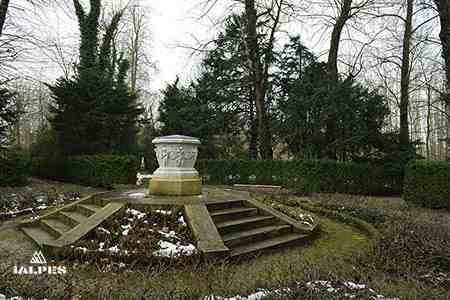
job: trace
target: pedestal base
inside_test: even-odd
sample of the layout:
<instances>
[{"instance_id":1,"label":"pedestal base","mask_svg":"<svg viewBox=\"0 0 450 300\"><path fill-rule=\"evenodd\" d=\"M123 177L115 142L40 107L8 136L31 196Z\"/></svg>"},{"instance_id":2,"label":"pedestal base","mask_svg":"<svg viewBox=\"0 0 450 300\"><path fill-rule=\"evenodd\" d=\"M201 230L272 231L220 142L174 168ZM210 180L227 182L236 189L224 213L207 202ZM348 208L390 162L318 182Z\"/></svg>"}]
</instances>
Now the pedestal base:
<instances>
[{"instance_id":1,"label":"pedestal base","mask_svg":"<svg viewBox=\"0 0 450 300\"><path fill-rule=\"evenodd\" d=\"M155 195L167 195L178 196L201 195L201 182L200 178L196 176L191 178L175 178L153 177L151 178L149 184L149 193Z\"/></svg>"}]
</instances>

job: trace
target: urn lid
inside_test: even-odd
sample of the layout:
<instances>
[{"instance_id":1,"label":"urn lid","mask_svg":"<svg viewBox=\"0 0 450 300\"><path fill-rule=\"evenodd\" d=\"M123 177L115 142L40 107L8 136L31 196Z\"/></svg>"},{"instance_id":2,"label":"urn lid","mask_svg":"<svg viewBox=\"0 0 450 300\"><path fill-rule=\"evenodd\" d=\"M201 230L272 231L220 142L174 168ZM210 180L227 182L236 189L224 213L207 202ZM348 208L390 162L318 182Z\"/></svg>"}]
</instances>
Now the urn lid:
<instances>
[{"instance_id":1,"label":"urn lid","mask_svg":"<svg viewBox=\"0 0 450 300\"><path fill-rule=\"evenodd\" d=\"M169 136L165 136L156 138L152 140L153 145L154 144L163 144L161 143L168 144L194 144L196 145L201 144L200 140L196 138L187 136L179 135L171 135Z\"/></svg>"}]
</instances>

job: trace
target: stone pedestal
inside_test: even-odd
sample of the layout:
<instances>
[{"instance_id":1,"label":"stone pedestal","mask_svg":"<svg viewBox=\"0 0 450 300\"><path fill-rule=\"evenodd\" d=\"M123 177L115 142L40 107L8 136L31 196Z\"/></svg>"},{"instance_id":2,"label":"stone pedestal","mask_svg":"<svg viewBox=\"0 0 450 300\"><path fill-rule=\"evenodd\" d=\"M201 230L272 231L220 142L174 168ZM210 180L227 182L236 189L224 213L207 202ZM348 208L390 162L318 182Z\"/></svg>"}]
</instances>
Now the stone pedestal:
<instances>
[{"instance_id":1,"label":"stone pedestal","mask_svg":"<svg viewBox=\"0 0 450 300\"><path fill-rule=\"evenodd\" d=\"M149 193L155 195L176 195L180 196L197 195L201 194L201 181L198 173L194 168L198 153L198 146L200 142L198 139L191 137L176 135L155 138L152 142L155 146L156 157L158 161L159 167L153 174L149 184Z\"/></svg>"}]
</instances>

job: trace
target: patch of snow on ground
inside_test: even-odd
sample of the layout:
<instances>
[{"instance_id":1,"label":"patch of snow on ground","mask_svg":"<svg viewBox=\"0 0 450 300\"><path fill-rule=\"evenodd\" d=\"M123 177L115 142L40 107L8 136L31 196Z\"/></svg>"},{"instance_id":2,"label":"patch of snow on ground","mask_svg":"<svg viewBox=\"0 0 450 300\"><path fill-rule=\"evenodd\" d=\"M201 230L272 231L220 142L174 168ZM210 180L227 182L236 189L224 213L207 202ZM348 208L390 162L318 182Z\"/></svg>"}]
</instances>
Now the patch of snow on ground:
<instances>
[{"instance_id":1,"label":"patch of snow on ground","mask_svg":"<svg viewBox=\"0 0 450 300\"><path fill-rule=\"evenodd\" d=\"M178 223L179 223L183 226L187 226L187 225L186 223L183 215L181 215L178 219Z\"/></svg>"},{"instance_id":2,"label":"patch of snow on ground","mask_svg":"<svg viewBox=\"0 0 450 300\"><path fill-rule=\"evenodd\" d=\"M190 244L186 246L173 243L161 240L158 243L158 244L160 248L159 250L153 252L153 255L161 257L177 257L181 255L185 256L189 256L195 253L196 249L194 245Z\"/></svg>"},{"instance_id":3,"label":"patch of snow on ground","mask_svg":"<svg viewBox=\"0 0 450 300\"><path fill-rule=\"evenodd\" d=\"M131 224L126 224L128 225L122 225L121 227L123 230L122 234L123 236L127 236L129 232L132 227Z\"/></svg>"},{"instance_id":4,"label":"patch of snow on ground","mask_svg":"<svg viewBox=\"0 0 450 300\"><path fill-rule=\"evenodd\" d=\"M134 209L127 209L126 212L127 213L132 215L138 218L139 219L144 218L146 215L147 214Z\"/></svg>"},{"instance_id":5,"label":"patch of snow on ground","mask_svg":"<svg viewBox=\"0 0 450 300\"><path fill-rule=\"evenodd\" d=\"M80 251L84 253L85 253L89 250L87 248L83 247L76 247L75 250Z\"/></svg>"},{"instance_id":6,"label":"patch of snow on ground","mask_svg":"<svg viewBox=\"0 0 450 300\"><path fill-rule=\"evenodd\" d=\"M25 298L18 296L13 296L9 298L8 299L5 295L1 294L0 295L0 300L35 300L35 298ZM42 299L45 300L49 300L46 298Z\"/></svg>"},{"instance_id":7,"label":"patch of snow on ground","mask_svg":"<svg viewBox=\"0 0 450 300\"><path fill-rule=\"evenodd\" d=\"M344 285L349 288L352 289L366 289L366 285L362 284L356 284L352 282L345 282Z\"/></svg>"},{"instance_id":8,"label":"patch of snow on ground","mask_svg":"<svg viewBox=\"0 0 450 300\"><path fill-rule=\"evenodd\" d=\"M287 295L293 291L289 288L281 288L270 291L266 289L260 289L256 292L252 294L245 296L237 295L229 298L220 296L210 295L203 298L202 300L262 300L266 298L271 295ZM366 289L375 295L367 299L376 300L401 300L397 297L392 298L388 298L380 294L376 294L373 290L368 288L365 284L358 284L351 282L344 282L343 285L347 288L353 290L362 290ZM335 293L341 290L341 288L333 286L333 284L329 281L320 280L306 283L306 287L317 290L325 289L328 293ZM356 295L345 293L344 295L350 299L356 298Z\"/></svg>"},{"instance_id":9,"label":"patch of snow on ground","mask_svg":"<svg viewBox=\"0 0 450 300\"><path fill-rule=\"evenodd\" d=\"M158 210L160 209L156 210L156 213L158 213L166 215L171 215L172 213L172 211L168 210Z\"/></svg>"},{"instance_id":10,"label":"patch of snow on ground","mask_svg":"<svg viewBox=\"0 0 450 300\"><path fill-rule=\"evenodd\" d=\"M108 250L113 253L118 253L120 250L118 246L117 245L115 246L108 249Z\"/></svg>"},{"instance_id":11,"label":"patch of snow on ground","mask_svg":"<svg viewBox=\"0 0 450 300\"><path fill-rule=\"evenodd\" d=\"M166 238L177 238L176 233L175 231L171 231L168 233L167 233L163 231L158 231L158 233L159 233Z\"/></svg>"},{"instance_id":12,"label":"patch of snow on ground","mask_svg":"<svg viewBox=\"0 0 450 300\"><path fill-rule=\"evenodd\" d=\"M47 209L47 206L45 205L41 205L35 208L38 210L42 210Z\"/></svg>"},{"instance_id":13,"label":"patch of snow on ground","mask_svg":"<svg viewBox=\"0 0 450 300\"><path fill-rule=\"evenodd\" d=\"M98 229L99 231L104 233L106 234L110 234L112 233L108 230L102 227L98 227Z\"/></svg>"}]
</instances>

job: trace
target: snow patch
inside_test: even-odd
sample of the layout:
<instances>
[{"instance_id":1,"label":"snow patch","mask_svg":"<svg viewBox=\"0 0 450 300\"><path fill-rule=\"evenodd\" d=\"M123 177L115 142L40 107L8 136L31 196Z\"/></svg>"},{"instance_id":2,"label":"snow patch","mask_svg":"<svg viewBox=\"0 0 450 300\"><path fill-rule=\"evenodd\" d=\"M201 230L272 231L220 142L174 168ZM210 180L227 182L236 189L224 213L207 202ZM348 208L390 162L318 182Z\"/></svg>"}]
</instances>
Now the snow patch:
<instances>
[{"instance_id":1,"label":"snow patch","mask_svg":"<svg viewBox=\"0 0 450 300\"><path fill-rule=\"evenodd\" d=\"M110 247L108 250L112 253L119 253L120 251L119 247L116 245L117 246Z\"/></svg>"},{"instance_id":2,"label":"snow patch","mask_svg":"<svg viewBox=\"0 0 450 300\"><path fill-rule=\"evenodd\" d=\"M132 215L136 217L138 218L136 219L141 219L145 217L146 215L147 214L134 209L127 209L126 212L127 213Z\"/></svg>"},{"instance_id":3,"label":"snow patch","mask_svg":"<svg viewBox=\"0 0 450 300\"><path fill-rule=\"evenodd\" d=\"M187 226L187 225L186 223L183 215L182 215L178 218L177 222L178 220L178 224L179 223L183 226Z\"/></svg>"},{"instance_id":4,"label":"snow patch","mask_svg":"<svg viewBox=\"0 0 450 300\"><path fill-rule=\"evenodd\" d=\"M160 248L159 250L153 252L154 257L155 256L162 257L178 257L182 255L184 256L188 256L193 255L196 251L196 249L194 245L190 244L186 246L165 241L161 240L158 243L158 244Z\"/></svg>"}]
</instances>

